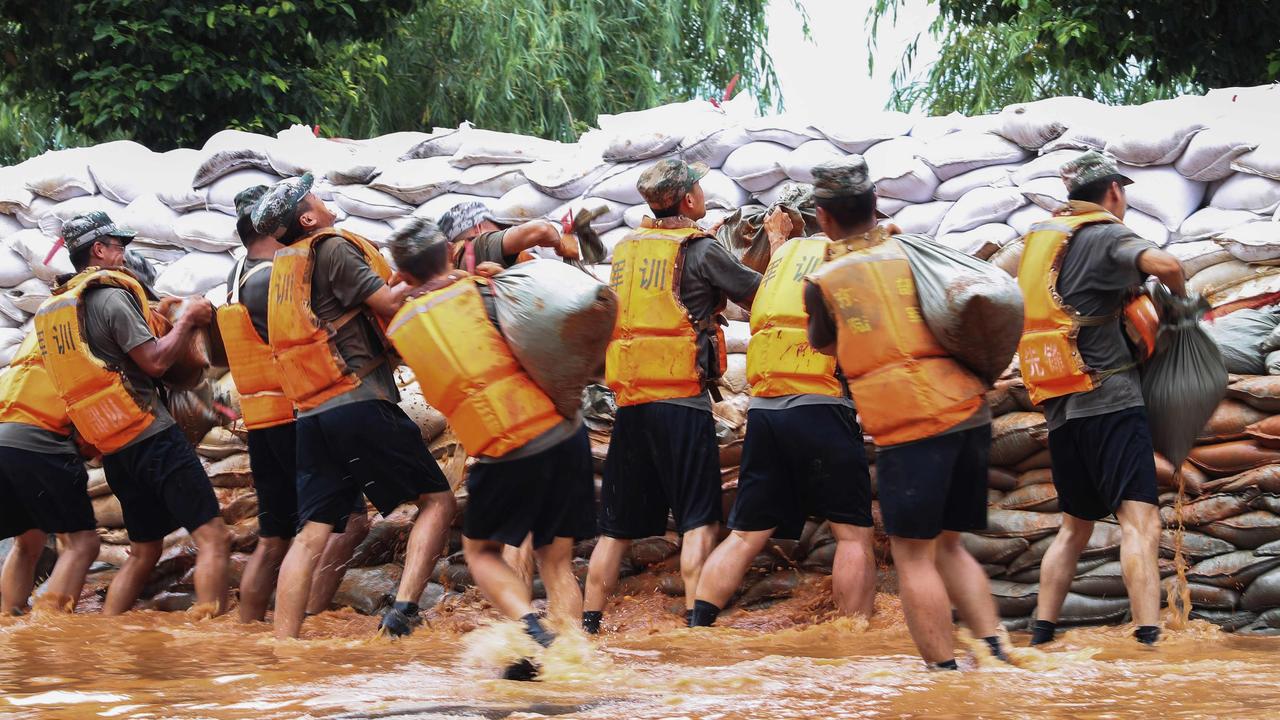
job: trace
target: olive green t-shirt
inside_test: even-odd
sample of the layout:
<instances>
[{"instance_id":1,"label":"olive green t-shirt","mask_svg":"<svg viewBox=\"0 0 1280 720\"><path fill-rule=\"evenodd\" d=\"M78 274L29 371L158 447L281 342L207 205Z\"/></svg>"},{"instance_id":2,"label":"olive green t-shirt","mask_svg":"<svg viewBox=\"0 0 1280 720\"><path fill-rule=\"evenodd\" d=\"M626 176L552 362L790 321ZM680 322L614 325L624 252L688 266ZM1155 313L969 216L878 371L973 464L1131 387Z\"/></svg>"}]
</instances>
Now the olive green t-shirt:
<instances>
[{"instance_id":1,"label":"olive green t-shirt","mask_svg":"<svg viewBox=\"0 0 1280 720\"><path fill-rule=\"evenodd\" d=\"M486 262L496 263L505 268L516 264L519 255L505 255L503 249L503 241L506 229L502 229L479 234L471 240L474 251L474 261L476 265ZM467 242L458 242L454 251L454 268L471 271L466 266L466 250Z\"/></svg>"}]
</instances>

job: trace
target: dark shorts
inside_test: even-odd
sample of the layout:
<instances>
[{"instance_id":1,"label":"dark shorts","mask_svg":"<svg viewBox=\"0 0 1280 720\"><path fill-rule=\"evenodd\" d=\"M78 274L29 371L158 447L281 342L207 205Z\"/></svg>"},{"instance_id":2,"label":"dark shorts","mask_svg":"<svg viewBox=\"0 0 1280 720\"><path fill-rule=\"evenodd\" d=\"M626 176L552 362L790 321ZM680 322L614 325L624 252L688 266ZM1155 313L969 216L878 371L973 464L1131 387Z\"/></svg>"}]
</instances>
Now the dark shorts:
<instances>
[{"instance_id":1,"label":"dark shorts","mask_svg":"<svg viewBox=\"0 0 1280 720\"><path fill-rule=\"evenodd\" d=\"M14 537L32 529L39 529L47 533L69 533L96 529L96 522L91 502L87 493L88 478L83 459L78 454L49 454L8 447L0 447L0 538Z\"/></svg>"},{"instance_id":2,"label":"dark shorts","mask_svg":"<svg viewBox=\"0 0 1280 720\"><path fill-rule=\"evenodd\" d=\"M833 522L872 527L870 477L860 429L853 408L834 404L817 404L774 410L753 409L749 411L737 496L728 521L733 530L756 531L776 528L774 538L799 539L807 516L818 516Z\"/></svg>"},{"instance_id":3,"label":"dark shorts","mask_svg":"<svg viewBox=\"0 0 1280 720\"><path fill-rule=\"evenodd\" d=\"M521 545L529 533L533 534L534 547L543 547L558 538L588 539L596 536L594 481L590 443L586 427L582 425L575 434L556 445L532 456L506 462L474 464L467 479L468 499L465 512L463 531L465 537L478 540L492 540L515 546Z\"/></svg>"},{"instance_id":4,"label":"dark shorts","mask_svg":"<svg viewBox=\"0 0 1280 720\"><path fill-rule=\"evenodd\" d=\"M1138 407L1096 416L1070 420L1049 434L1053 480L1063 512L1083 520L1099 520L1112 514L1126 499L1158 505L1158 495L1152 441L1145 408Z\"/></svg>"},{"instance_id":5,"label":"dark shorts","mask_svg":"<svg viewBox=\"0 0 1280 720\"><path fill-rule=\"evenodd\" d=\"M126 528L131 542L151 542L163 539L166 535L180 527L192 532L220 515L220 508L209 479L194 450L178 426L172 426L149 438L103 457L103 466L108 484L121 503Z\"/></svg>"},{"instance_id":6,"label":"dark shorts","mask_svg":"<svg viewBox=\"0 0 1280 720\"><path fill-rule=\"evenodd\" d=\"M250 462L258 503L259 536L270 537L289 539L295 537L298 526L297 477L296 468L296 424L292 422L264 429L249 430L248 443Z\"/></svg>"},{"instance_id":7,"label":"dark shorts","mask_svg":"<svg viewBox=\"0 0 1280 720\"><path fill-rule=\"evenodd\" d=\"M450 491L449 483L428 450L419 429L397 404L381 400L371 400L340 406L316 415L301 417L296 421L297 484L299 523L316 522L333 526L336 532L344 531L347 518L363 493L385 517L403 503L415 501L424 494Z\"/></svg>"},{"instance_id":8,"label":"dark shorts","mask_svg":"<svg viewBox=\"0 0 1280 720\"><path fill-rule=\"evenodd\" d=\"M676 405L655 402L618 408L603 474L599 530L605 536L622 539L634 539L665 534L669 512L673 515L679 533L720 522L722 517L719 454L712 414L708 411Z\"/></svg>"},{"instance_id":9,"label":"dark shorts","mask_svg":"<svg viewBox=\"0 0 1280 720\"><path fill-rule=\"evenodd\" d=\"M890 536L913 539L932 539L944 531L973 531L985 529L987 525L988 458L991 441L991 425L987 425L937 436L903 445L879 449L877 453L877 475L878 495L886 533Z\"/></svg>"}]
</instances>

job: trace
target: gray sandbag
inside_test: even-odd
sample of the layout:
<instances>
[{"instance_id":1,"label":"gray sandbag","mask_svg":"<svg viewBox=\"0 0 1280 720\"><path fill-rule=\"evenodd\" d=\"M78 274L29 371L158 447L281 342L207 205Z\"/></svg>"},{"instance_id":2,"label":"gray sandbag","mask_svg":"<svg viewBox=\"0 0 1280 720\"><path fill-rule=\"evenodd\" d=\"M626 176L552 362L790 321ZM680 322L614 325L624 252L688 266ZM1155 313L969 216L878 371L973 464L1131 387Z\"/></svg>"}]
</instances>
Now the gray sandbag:
<instances>
[{"instance_id":1,"label":"gray sandbag","mask_svg":"<svg viewBox=\"0 0 1280 720\"><path fill-rule=\"evenodd\" d=\"M1268 351L1276 349L1267 347L1273 333L1280 324L1280 314L1249 308L1234 312L1210 323L1204 323L1205 330L1218 346L1228 372L1246 375L1258 375L1267 374L1265 361Z\"/></svg>"},{"instance_id":2,"label":"gray sandbag","mask_svg":"<svg viewBox=\"0 0 1280 720\"><path fill-rule=\"evenodd\" d=\"M1198 608L1193 607L1188 616L1192 619L1204 620L1218 626L1224 631L1233 632L1256 622L1260 617L1257 613L1247 611Z\"/></svg>"},{"instance_id":3,"label":"gray sandbag","mask_svg":"<svg viewBox=\"0 0 1280 720\"><path fill-rule=\"evenodd\" d=\"M1241 550L1207 559L1192 566L1187 572L1188 581L1242 590L1260 575L1280 565L1280 556L1260 556L1249 550Z\"/></svg>"},{"instance_id":4,"label":"gray sandbag","mask_svg":"<svg viewBox=\"0 0 1280 720\"><path fill-rule=\"evenodd\" d=\"M1099 566L1077 575L1073 580L1070 587L1071 592L1093 597L1114 598L1127 597L1127 589L1124 582L1122 567L1120 561L1109 561Z\"/></svg>"},{"instance_id":5,"label":"gray sandbag","mask_svg":"<svg viewBox=\"0 0 1280 720\"><path fill-rule=\"evenodd\" d=\"M1155 353L1142 368L1142 386L1154 449L1170 461L1174 467L1180 467L1195 444L1198 435L1226 393L1227 374L1222 355L1214 341L1206 334L1199 321L1208 308L1207 302L1199 296L1188 298L1175 297L1162 286L1157 286L1152 294L1160 316Z\"/></svg>"},{"instance_id":6,"label":"gray sandbag","mask_svg":"<svg viewBox=\"0 0 1280 720\"><path fill-rule=\"evenodd\" d=\"M991 594L996 603L1000 615L1004 617L1016 617L1026 615L1034 610L1038 596L1038 585L1017 583L992 579L990 583Z\"/></svg>"},{"instance_id":7,"label":"gray sandbag","mask_svg":"<svg viewBox=\"0 0 1280 720\"><path fill-rule=\"evenodd\" d=\"M601 373L606 348L612 336L618 310L618 299L613 290L582 270L554 260L532 260L509 268L491 278L499 325L515 356L529 375L550 398L560 413L568 418L575 418L582 409L583 389Z\"/></svg>"},{"instance_id":8,"label":"gray sandbag","mask_svg":"<svg viewBox=\"0 0 1280 720\"><path fill-rule=\"evenodd\" d=\"M989 384L993 384L1009 367L1022 334L1024 319L1022 294L1015 280L997 267L939 243L926 236L904 234L894 236L906 254L917 289L922 313L930 330L943 348Z\"/></svg>"},{"instance_id":9,"label":"gray sandbag","mask_svg":"<svg viewBox=\"0 0 1280 720\"><path fill-rule=\"evenodd\" d=\"M1098 624L1120 620L1129 611L1129 601L1127 597L1111 598L1103 598L1081 595L1074 592L1067 592L1060 614L1059 623L1063 625Z\"/></svg>"},{"instance_id":10,"label":"gray sandbag","mask_svg":"<svg viewBox=\"0 0 1280 720\"><path fill-rule=\"evenodd\" d=\"M1280 568L1265 573L1253 581L1243 594L1241 604L1243 609L1255 612L1280 607Z\"/></svg>"},{"instance_id":11,"label":"gray sandbag","mask_svg":"<svg viewBox=\"0 0 1280 720\"><path fill-rule=\"evenodd\" d=\"M1280 517L1266 511L1250 511L1228 518L1212 522L1196 529L1209 535L1224 540L1241 549L1251 549L1260 547L1272 541L1280 540Z\"/></svg>"},{"instance_id":12,"label":"gray sandbag","mask_svg":"<svg viewBox=\"0 0 1280 720\"><path fill-rule=\"evenodd\" d=\"M1181 550L1184 556L1194 560L1198 560L1228 553L1237 549L1229 542L1197 532L1185 531L1182 537ZM1160 541L1161 556L1172 558L1177 548L1176 531L1167 529L1162 531Z\"/></svg>"},{"instance_id":13,"label":"gray sandbag","mask_svg":"<svg viewBox=\"0 0 1280 720\"><path fill-rule=\"evenodd\" d=\"M1005 538L987 537L966 532L961 534L961 539L966 551L982 564L1004 564L1025 551L1029 546L1028 541L1022 538Z\"/></svg>"},{"instance_id":14,"label":"gray sandbag","mask_svg":"<svg viewBox=\"0 0 1280 720\"><path fill-rule=\"evenodd\" d=\"M1268 353L1265 359L1266 373L1268 375L1280 375L1280 350L1276 350Z\"/></svg>"},{"instance_id":15,"label":"gray sandbag","mask_svg":"<svg viewBox=\"0 0 1280 720\"><path fill-rule=\"evenodd\" d=\"M715 233L717 241L742 260L746 266L763 273L769 262L771 255L770 243L764 228L764 220L775 208L780 209L789 216L795 228L803 227L803 236L807 237L819 234L821 229L817 222L812 185L801 183L792 183L787 186L772 205L751 204L740 207L722 221Z\"/></svg>"}]
</instances>

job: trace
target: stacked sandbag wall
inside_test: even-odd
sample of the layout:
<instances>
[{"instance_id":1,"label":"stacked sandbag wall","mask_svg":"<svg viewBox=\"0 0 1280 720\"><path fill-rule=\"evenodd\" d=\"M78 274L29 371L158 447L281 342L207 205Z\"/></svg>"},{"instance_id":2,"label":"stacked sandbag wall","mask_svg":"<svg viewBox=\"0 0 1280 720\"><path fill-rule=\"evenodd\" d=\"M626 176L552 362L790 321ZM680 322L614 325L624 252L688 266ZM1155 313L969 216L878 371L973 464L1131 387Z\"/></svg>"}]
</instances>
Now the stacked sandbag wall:
<instances>
[{"instance_id":1,"label":"stacked sandbag wall","mask_svg":"<svg viewBox=\"0 0 1280 720\"><path fill-rule=\"evenodd\" d=\"M812 166L832 156L861 152L867 158L885 210L904 231L934 234L943 242L1016 272L1020 236L1066 198L1056 168L1080 150L1103 149L1114 155L1132 178L1126 224L1182 259L1191 274L1191 287L1208 297L1216 320L1280 301L1280 136L1270 129L1280 101L1276 86L1224 90L1132 107L1111 107L1080 98L1054 98L1010 107L987 117L919 117L893 112L832 115L794 113L758 118L694 101L598 119L600 124L575 143L560 143L470 127L396 133L368 140L321 139L299 125L271 137L229 129L199 147L158 153L129 141L47 153L0 172L0 366L7 365L55 275L71 270L65 249L50 254L63 222L80 213L101 209L140 233L132 247L157 267L156 290L176 295L204 294L218 305L225 299L225 276L242 249L235 231L233 198L244 187L310 171L317 175L316 193L338 213L338 225L383 245L397 224L412 216L437 217L458 201L483 200L503 221L559 217L582 208L605 208L593 224L610 248L646 214L634 182L649 164L667 155L705 162L713 169L705 179L709 226L746 204L770 205L790 182L808 182ZM993 488L993 529L980 553L992 574L1024 594L1004 605L1013 617L1025 610L1038 554L1056 526L1042 452L1004 464ZM726 487L733 489L745 418L745 325L737 325L720 417ZM800 544L776 547L777 562L760 565L829 569L830 534L814 523ZM1104 604L1072 614L1082 621L1114 620L1111 580L1092 580L1071 598L1102 598ZM1042 435L1032 407L1001 413L998 438ZM1111 530L1103 526L1088 559L1095 577L1113 578ZM219 488L230 517L245 525L246 486ZM1232 587L1246 613L1280 606L1278 599ZM648 543L635 559L670 561L675 545ZM391 574L396 556L379 550L357 558ZM598 458L607 446L608 421L600 420L591 428ZM435 435L436 453L459 466L457 445ZM1269 495L1261 489L1244 516L1261 520ZM427 436L441 421L428 407L419 414ZM1238 551L1212 543L1201 550L1203 560ZM1236 608L1220 598L1198 604L1204 612ZM104 526L117 519L99 484ZM243 449L210 462L243 465ZM465 581L456 555L441 568ZM1253 580L1266 588L1277 579L1266 573ZM103 531L110 541L124 539L117 528ZM597 390L593 404L609 405Z\"/></svg>"}]
</instances>

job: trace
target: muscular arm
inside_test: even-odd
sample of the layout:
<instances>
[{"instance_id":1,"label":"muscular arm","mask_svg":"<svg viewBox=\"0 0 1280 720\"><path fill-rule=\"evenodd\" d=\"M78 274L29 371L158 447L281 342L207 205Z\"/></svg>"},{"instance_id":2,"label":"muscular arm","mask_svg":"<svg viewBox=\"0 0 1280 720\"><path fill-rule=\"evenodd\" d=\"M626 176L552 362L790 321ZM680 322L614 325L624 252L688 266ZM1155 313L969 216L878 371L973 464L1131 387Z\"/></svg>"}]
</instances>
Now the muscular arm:
<instances>
[{"instance_id":1,"label":"muscular arm","mask_svg":"<svg viewBox=\"0 0 1280 720\"><path fill-rule=\"evenodd\" d=\"M1186 296L1185 273L1180 262L1172 255L1162 250L1152 249L1142 252L1138 259L1138 269L1145 274L1156 277L1176 294L1182 296Z\"/></svg>"},{"instance_id":2,"label":"muscular arm","mask_svg":"<svg viewBox=\"0 0 1280 720\"><path fill-rule=\"evenodd\" d=\"M378 317L384 321L390 321L400 309L412 288L405 283L400 283L393 287L384 285L365 300L364 304Z\"/></svg>"},{"instance_id":3,"label":"muscular arm","mask_svg":"<svg viewBox=\"0 0 1280 720\"><path fill-rule=\"evenodd\" d=\"M192 308L178 319L169 333L160 338L148 341L128 351L128 355L145 373L154 378L159 378L167 372L177 359L190 345L195 332L209 324L212 313L212 309L207 300L200 298L195 300L198 306Z\"/></svg>"},{"instance_id":4,"label":"muscular arm","mask_svg":"<svg viewBox=\"0 0 1280 720\"><path fill-rule=\"evenodd\" d=\"M504 256L515 256L524 251L536 247L555 247L560 241L560 227L546 220L535 220L508 228L503 234L502 241L502 251Z\"/></svg>"}]
</instances>

